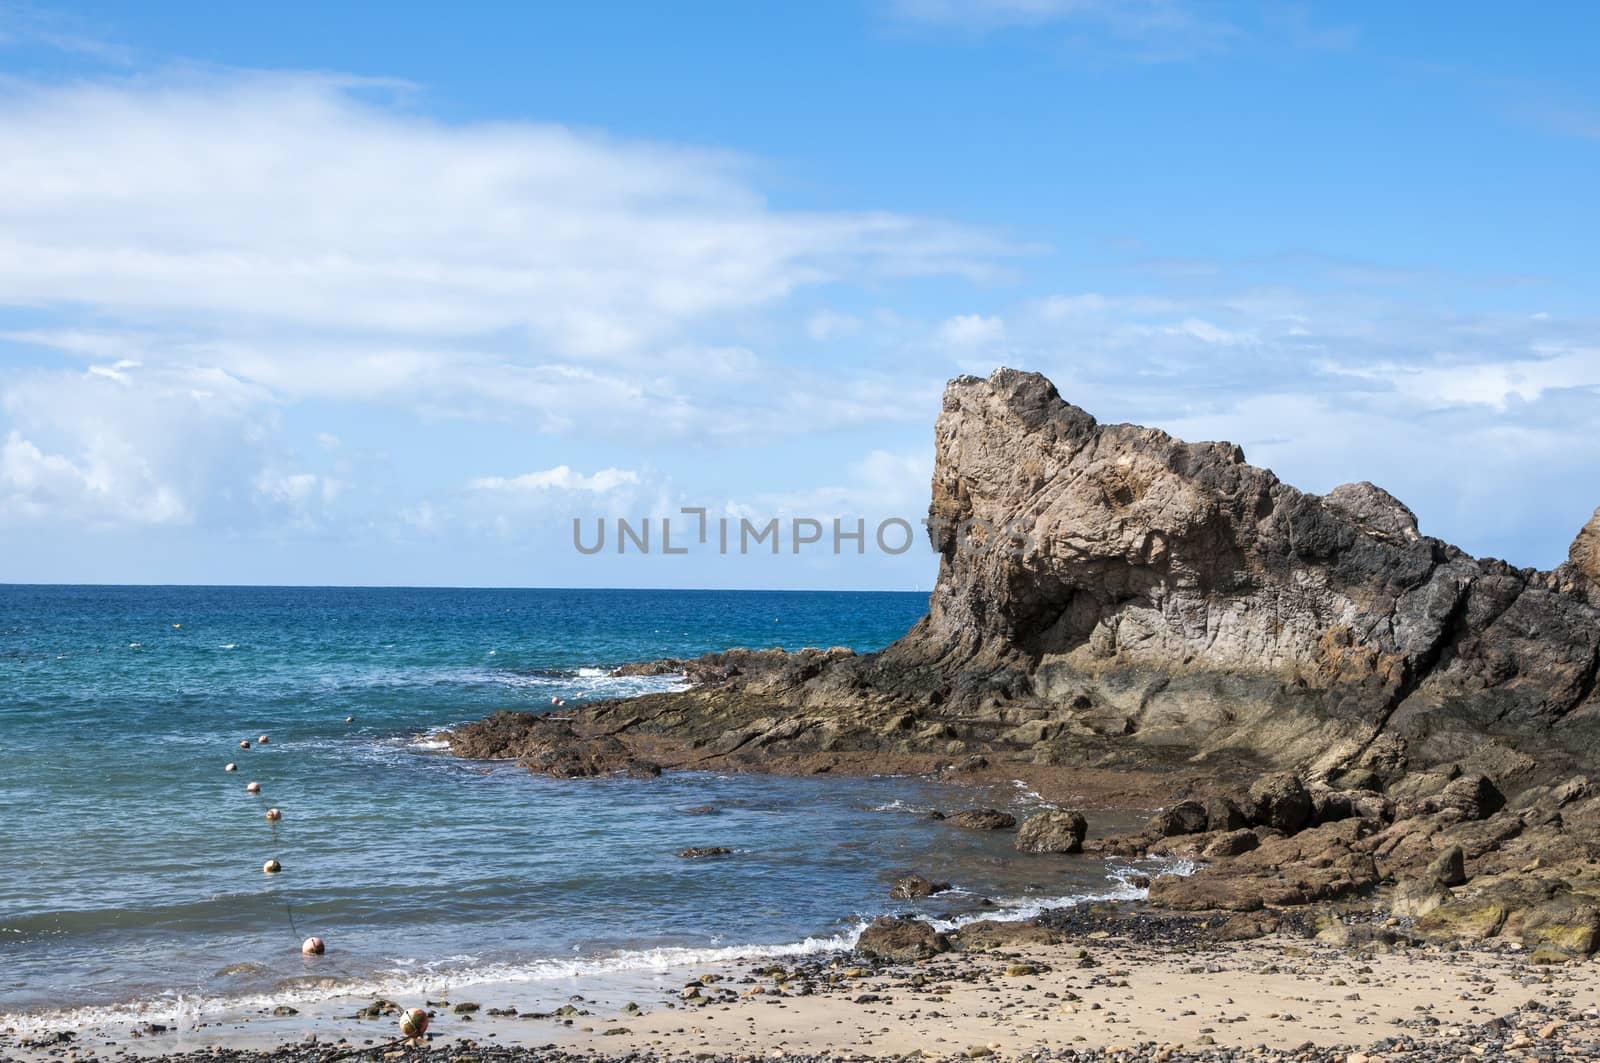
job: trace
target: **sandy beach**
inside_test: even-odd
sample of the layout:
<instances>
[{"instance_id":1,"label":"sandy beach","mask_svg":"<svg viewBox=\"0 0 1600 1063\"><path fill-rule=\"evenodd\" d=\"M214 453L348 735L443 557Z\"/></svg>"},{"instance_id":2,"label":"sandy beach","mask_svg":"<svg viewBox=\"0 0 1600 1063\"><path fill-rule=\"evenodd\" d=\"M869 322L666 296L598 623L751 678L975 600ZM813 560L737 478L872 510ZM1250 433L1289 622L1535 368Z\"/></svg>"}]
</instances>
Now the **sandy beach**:
<instances>
[{"instance_id":1,"label":"sandy beach","mask_svg":"<svg viewBox=\"0 0 1600 1063\"><path fill-rule=\"evenodd\" d=\"M1535 964L1521 948L1461 949L1406 945L1382 926L1356 922L1360 948L1328 943L1352 931L1278 933L1250 941L1220 941L1197 930L1201 921L1083 912L1052 928L1057 944L1030 942L1040 927L1025 927L1006 947L982 948L977 936L962 949L919 963L879 963L846 952L784 963L765 961L655 971L561 984L478 983L424 1003L341 996L292 1013L204 1013L187 1028L80 1028L68 1039L7 1033L0 1046L4 1058L77 1061L99 1058L270 1053L277 1058L394 1058L421 1052L454 1060L526 1056L779 1058L1083 1058L1166 1059L1285 1058L1329 1060L1588 1057L1600 1054L1600 968L1591 963ZM433 1015L425 1044L399 1041L398 1009L426 1004Z\"/></svg>"}]
</instances>

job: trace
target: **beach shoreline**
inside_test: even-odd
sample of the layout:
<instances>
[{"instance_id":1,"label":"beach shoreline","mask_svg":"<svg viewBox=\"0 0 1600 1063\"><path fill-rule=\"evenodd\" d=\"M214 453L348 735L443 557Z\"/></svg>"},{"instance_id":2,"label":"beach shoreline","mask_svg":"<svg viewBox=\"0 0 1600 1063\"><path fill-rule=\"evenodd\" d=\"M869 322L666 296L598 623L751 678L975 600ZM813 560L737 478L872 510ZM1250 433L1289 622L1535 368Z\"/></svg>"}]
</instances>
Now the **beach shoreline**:
<instances>
[{"instance_id":1,"label":"beach shoreline","mask_svg":"<svg viewBox=\"0 0 1600 1063\"><path fill-rule=\"evenodd\" d=\"M599 1058L1096 1058L1159 1059L1284 1058L1350 1061L1381 1058L1452 1059L1478 1055L1538 1059L1600 1052L1600 969L1591 963L1535 964L1522 949L1409 946L1370 921L1358 947L1334 943L1301 923L1249 940L1224 940L1202 919L1153 915L1137 905L1102 904L1044 917L914 964L876 961L845 950L786 960L759 959L682 965L531 990L526 982L481 983L430 998L430 1037L414 1045L397 1044L399 1009L423 1002L382 1003L360 995L336 997L284 1014L238 1012L211 1016L202 1027L130 1035L129 1029L84 1028L65 1039L26 1044L12 1033L0 1040L0 1057L33 1061L155 1057L321 1059L339 1056L398 1059L414 1053L456 1059L592 1057Z\"/></svg>"}]
</instances>

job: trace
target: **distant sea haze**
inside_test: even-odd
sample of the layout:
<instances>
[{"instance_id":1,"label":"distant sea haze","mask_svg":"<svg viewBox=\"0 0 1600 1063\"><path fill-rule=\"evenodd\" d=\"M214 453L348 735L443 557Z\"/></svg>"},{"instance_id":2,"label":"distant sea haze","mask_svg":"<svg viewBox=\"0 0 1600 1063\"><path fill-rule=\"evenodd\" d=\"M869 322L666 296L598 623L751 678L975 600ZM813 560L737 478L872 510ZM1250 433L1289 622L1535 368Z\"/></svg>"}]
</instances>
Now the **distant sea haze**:
<instances>
[{"instance_id":1,"label":"distant sea haze","mask_svg":"<svg viewBox=\"0 0 1600 1063\"><path fill-rule=\"evenodd\" d=\"M928 811L971 803L974 795L927 781L669 774L659 779L551 780L511 765L461 761L442 751L439 730L503 708L530 710L680 686L681 677L611 677L623 662L749 646L881 648L924 614L926 595L905 593L0 586L0 824L0 1014L28 1023L206 1007L208 1001L293 1001L360 988L391 994L510 975L564 997L565 976L725 952L821 950L849 942L863 918L905 907L886 898L894 874L933 870L962 891L922 903L930 914L959 920L990 896L1005 910L1032 910L1057 899L1127 892L1113 869L1086 859L1047 880L1013 863L1009 837L959 831L928 819ZM675 854L694 845L732 848L723 858L686 861ZM1037 799L1011 789L988 797L1025 813ZM328 942L324 957L302 958L299 941L312 933Z\"/></svg>"}]
</instances>

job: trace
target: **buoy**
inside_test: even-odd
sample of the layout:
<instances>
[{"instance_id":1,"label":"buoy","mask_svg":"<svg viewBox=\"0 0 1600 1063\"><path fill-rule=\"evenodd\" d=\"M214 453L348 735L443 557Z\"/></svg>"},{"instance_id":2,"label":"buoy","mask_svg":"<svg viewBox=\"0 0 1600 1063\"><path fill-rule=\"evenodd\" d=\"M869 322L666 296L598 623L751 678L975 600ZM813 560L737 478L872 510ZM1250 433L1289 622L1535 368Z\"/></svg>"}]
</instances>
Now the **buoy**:
<instances>
[{"instance_id":1,"label":"buoy","mask_svg":"<svg viewBox=\"0 0 1600 1063\"><path fill-rule=\"evenodd\" d=\"M252 781L247 784L246 789L248 793L257 794L261 792L261 787L259 782Z\"/></svg>"},{"instance_id":2,"label":"buoy","mask_svg":"<svg viewBox=\"0 0 1600 1063\"><path fill-rule=\"evenodd\" d=\"M316 955L322 955L325 951L325 944L321 938L313 936L306 938L302 945L302 953L307 956Z\"/></svg>"},{"instance_id":3,"label":"buoy","mask_svg":"<svg viewBox=\"0 0 1600 1063\"><path fill-rule=\"evenodd\" d=\"M269 808L265 813L265 817L268 821L275 822L281 820L281 811L277 808Z\"/></svg>"},{"instance_id":4,"label":"buoy","mask_svg":"<svg viewBox=\"0 0 1600 1063\"><path fill-rule=\"evenodd\" d=\"M231 762L226 765L224 770L227 772L233 772L237 770L236 763Z\"/></svg>"},{"instance_id":5,"label":"buoy","mask_svg":"<svg viewBox=\"0 0 1600 1063\"><path fill-rule=\"evenodd\" d=\"M278 873L281 869L281 864L275 859L270 859L263 864L263 873L272 874Z\"/></svg>"},{"instance_id":6,"label":"buoy","mask_svg":"<svg viewBox=\"0 0 1600 1063\"><path fill-rule=\"evenodd\" d=\"M244 749L248 749L251 747L251 743L247 740L242 740L239 745L239 748Z\"/></svg>"},{"instance_id":7,"label":"buoy","mask_svg":"<svg viewBox=\"0 0 1600 1063\"><path fill-rule=\"evenodd\" d=\"M426 1032L430 1021L428 1012L422 1008L411 1008L404 1013L400 1021L400 1028L403 1035L409 1038L419 1038Z\"/></svg>"},{"instance_id":8,"label":"buoy","mask_svg":"<svg viewBox=\"0 0 1600 1063\"><path fill-rule=\"evenodd\" d=\"M256 740L258 745L263 745L269 743L269 737L266 735L262 735Z\"/></svg>"},{"instance_id":9,"label":"buoy","mask_svg":"<svg viewBox=\"0 0 1600 1063\"><path fill-rule=\"evenodd\" d=\"M557 696L552 696L549 702L553 705L557 705L561 702Z\"/></svg>"},{"instance_id":10,"label":"buoy","mask_svg":"<svg viewBox=\"0 0 1600 1063\"><path fill-rule=\"evenodd\" d=\"M354 716L348 716L344 719L346 723L354 723Z\"/></svg>"}]
</instances>

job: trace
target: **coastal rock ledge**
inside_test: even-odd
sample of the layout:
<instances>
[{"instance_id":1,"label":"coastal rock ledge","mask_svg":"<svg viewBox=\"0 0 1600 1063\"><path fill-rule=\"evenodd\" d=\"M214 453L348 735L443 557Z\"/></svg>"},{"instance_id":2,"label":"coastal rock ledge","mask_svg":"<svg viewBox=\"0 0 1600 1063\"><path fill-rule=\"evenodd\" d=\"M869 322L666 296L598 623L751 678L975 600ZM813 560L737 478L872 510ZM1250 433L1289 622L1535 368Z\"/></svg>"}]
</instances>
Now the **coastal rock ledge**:
<instances>
[{"instance_id":1,"label":"coastal rock ledge","mask_svg":"<svg viewBox=\"0 0 1600 1063\"><path fill-rule=\"evenodd\" d=\"M1559 834L1562 859L1600 857L1600 803L1588 778L1600 746L1600 511L1576 537L1568 562L1549 572L1478 558L1421 532L1410 509L1372 483L1345 484L1320 497L1288 486L1227 442L1186 443L1151 427L1099 423L1038 375L1001 368L986 379L964 376L949 383L938 422L929 524L941 566L926 618L881 653L729 651L692 662L693 689L587 706L569 724L577 734L624 743L631 756L669 768L810 771L874 767L1109 770L1169 778L1171 799L1226 785L1242 790L1260 773L1291 772L1315 793L1318 823L1353 815L1391 832L1390 820L1432 824L1413 858L1423 866L1449 841L1442 826L1475 823L1476 836L1463 838L1469 865L1507 847L1509 837ZM486 756L484 733L516 733L494 719L460 729L451 740L458 752ZM1392 872L1380 851L1352 884ZM1365 855L1364 832L1344 844ZM1268 824L1291 835L1299 824Z\"/></svg>"}]
</instances>

